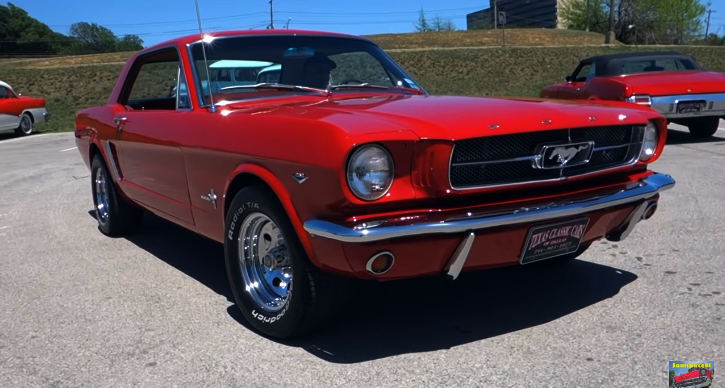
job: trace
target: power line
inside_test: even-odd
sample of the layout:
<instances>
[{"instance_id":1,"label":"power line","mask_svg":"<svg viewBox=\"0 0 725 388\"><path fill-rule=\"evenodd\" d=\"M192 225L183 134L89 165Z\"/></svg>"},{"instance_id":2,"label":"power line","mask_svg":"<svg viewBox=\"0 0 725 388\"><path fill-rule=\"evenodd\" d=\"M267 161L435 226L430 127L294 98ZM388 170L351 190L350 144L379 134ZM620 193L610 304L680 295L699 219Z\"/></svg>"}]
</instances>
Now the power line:
<instances>
[{"instance_id":1,"label":"power line","mask_svg":"<svg viewBox=\"0 0 725 388\"><path fill-rule=\"evenodd\" d=\"M362 15L402 15L417 14L421 11L380 12L374 13L326 12L287 11L281 11L277 10L278 15L298 15L345 16L357 18ZM184 20L139 23L107 24L102 26L107 27L145 26L169 24L188 23L197 23L197 19L188 19ZM266 12L259 12L239 14L216 17L202 18L203 22L218 20L238 18L251 16L264 15L268 13ZM426 13L433 13L459 11L466 10L470 10L474 7L466 7L464 8L452 8L426 11ZM48 24L49 27L70 27L73 25ZM466 16L461 14L461 17Z\"/></svg>"}]
</instances>

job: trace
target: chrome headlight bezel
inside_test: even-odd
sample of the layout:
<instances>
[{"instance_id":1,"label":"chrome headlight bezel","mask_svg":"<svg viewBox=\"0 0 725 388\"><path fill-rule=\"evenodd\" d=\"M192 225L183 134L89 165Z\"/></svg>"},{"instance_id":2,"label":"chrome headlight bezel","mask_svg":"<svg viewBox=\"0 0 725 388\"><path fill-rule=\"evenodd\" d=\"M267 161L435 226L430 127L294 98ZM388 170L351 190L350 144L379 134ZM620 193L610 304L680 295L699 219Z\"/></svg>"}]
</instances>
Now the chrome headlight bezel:
<instances>
[{"instance_id":1,"label":"chrome headlight bezel","mask_svg":"<svg viewBox=\"0 0 725 388\"><path fill-rule=\"evenodd\" d=\"M644 134L642 140L642 145L639 157L639 161L647 161L651 159L654 155L657 149L658 145L659 137L658 128L651 120L647 125L643 127Z\"/></svg>"},{"instance_id":2,"label":"chrome headlight bezel","mask_svg":"<svg viewBox=\"0 0 725 388\"><path fill-rule=\"evenodd\" d=\"M364 201L375 201L385 196L390 190L394 181L395 175L395 167L393 158L389 151L382 145L374 143L369 143L358 147L352 152L347 161L345 175L348 188L353 194L357 198ZM359 185L355 184L355 166L360 164L360 158L364 158L364 153L370 150L387 159L388 170L375 170L371 172L380 172L387 171L388 176L382 179L383 183L381 189L377 191L364 192Z\"/></svg>"}]
</instances>

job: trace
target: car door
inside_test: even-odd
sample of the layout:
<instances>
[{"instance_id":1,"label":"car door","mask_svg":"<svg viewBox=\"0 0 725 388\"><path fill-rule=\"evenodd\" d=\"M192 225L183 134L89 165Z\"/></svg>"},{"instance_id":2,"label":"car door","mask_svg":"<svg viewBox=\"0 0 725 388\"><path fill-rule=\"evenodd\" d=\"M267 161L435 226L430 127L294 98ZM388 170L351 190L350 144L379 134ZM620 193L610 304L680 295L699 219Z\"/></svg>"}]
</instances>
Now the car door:
<instances>
[{"instance_id":1,"label":"car door","mask_svg":"<svg viewBox=\"0 0 725 388\"><path fill-rule=\"evenodd\" d=\"M583 99L588 98L588 96L585 89L588 83L595 75L595 64L589 61L582 61L572 74L569 81L560 89L559 94L560 98L565 99Z\"/></svg>"},{"instance_id":2,"label":"car door","mask_svg":"<svg viewBox=\"0 0 725 388\"><path fill-rule=\"evenodd\" d=\"M188 100L177 100L178 91L187 90L176 49L172 48L141 57L136 61L141 61L138 66L134 65L127 79L125 87L126 92L121 94L119 104L113 118L117 131L115 145L119 151L119 168L125 188L134 199L174 219L190 225L194 223L190 203L183 153L180 147L180 140L185 137L189 129L185 122L192 113L188 105Z\"/></svg>"},{"instance_id":3,"label":"car door","mask_svg":"<svg viewBox=\"0 0 725 388\"><path fill-rule=\"evenodd\" d=\"M20 121L18 116L14 112L13 106L11 99L11 93L8 89L3 86L0 86L0 129L1 131L13 129L18 127Z\"/></svg>"}]
</instances>

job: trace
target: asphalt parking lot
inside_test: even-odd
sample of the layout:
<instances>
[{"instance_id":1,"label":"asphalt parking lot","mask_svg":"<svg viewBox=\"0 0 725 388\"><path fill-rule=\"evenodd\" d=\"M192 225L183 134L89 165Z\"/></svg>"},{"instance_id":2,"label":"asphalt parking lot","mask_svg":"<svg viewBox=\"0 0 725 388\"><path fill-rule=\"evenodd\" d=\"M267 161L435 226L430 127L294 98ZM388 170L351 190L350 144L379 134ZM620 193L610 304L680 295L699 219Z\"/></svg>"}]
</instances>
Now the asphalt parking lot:
<instances>
[{"instance_id":1,"label":"asphalt parking lot","mask_svg":"<svg viewBox=\"0 0 725 388\"><path fill-rule=\"evenodd\" d=\"M642 224L622 243L597 243L579 259L559 271L511 268L464 275L452 284L427 279L361 287L352 299L350 311L334 328L288 344L269 340L251 331L238 313L225 275L221 246L154 217L147 217L139 234L113 240L101 235L91 214L90 177L69 133L31 136L27 138L0 137L0 387L62 387L193 386L314 387L493 386L497 387L584 386L667 386L669 360L725 360L725 129L708 141L695 141L680 127L672 125L664 155L652 168L675 176L677 187L664 193L657 214Z\"/></svg>"}]
</instances>

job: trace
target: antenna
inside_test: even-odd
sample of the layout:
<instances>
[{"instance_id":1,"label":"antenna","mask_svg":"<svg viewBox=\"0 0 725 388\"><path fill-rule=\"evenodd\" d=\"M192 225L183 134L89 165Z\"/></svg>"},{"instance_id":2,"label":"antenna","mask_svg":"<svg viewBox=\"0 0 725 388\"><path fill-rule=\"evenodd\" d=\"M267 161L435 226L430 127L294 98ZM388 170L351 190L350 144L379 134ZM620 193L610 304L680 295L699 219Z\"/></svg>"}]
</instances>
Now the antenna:
<instances>
[{"instance_id":1,"label":"antenna","mask_svg":"<svg viewBox=\"0 0 725 388\"><path fill-rule=\"evenodd\" d=\"M201 42L204 61L207 78L207 84L209 91L210 100L211 104L210 109L211 112L216 112L217 110L214 102L211 85L211 81L205 48L206 44L205 38L203 33L198 0L195 0L197 17L198 22L200 31Z\"/></svg>"}]
</instances>

